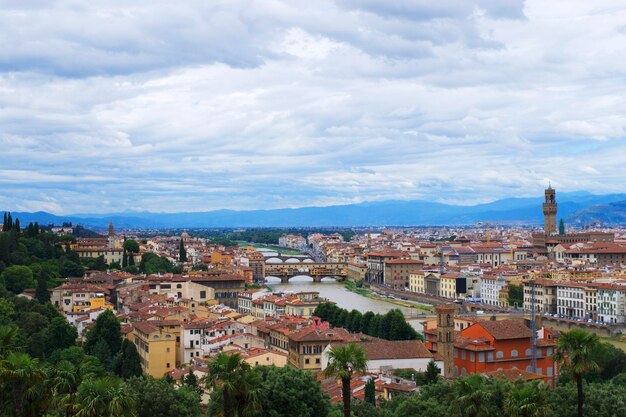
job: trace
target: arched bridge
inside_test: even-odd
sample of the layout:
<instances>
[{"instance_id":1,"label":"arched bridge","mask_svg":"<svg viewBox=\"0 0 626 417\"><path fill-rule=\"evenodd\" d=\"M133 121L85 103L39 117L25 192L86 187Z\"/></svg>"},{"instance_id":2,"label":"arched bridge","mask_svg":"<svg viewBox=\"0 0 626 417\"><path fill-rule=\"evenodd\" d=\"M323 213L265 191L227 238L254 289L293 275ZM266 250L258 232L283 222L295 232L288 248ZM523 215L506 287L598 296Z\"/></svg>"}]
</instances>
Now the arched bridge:
<instances>
[{"instance_id":1,"label":"arched bridge","mask_svg":"<svg viewBox=\"0 0 626 417\"><path fill-rule=\"evenodd\" d=\"M344 280L347 276L347 263L330 263L308 262L301 263L265 264L265 275L270 276L279 277L282 283L286 283L292 277L302 275L311 276L315 282L320 282L323 277L335 277L339 280Z\"/></svg>"}]
</instances>

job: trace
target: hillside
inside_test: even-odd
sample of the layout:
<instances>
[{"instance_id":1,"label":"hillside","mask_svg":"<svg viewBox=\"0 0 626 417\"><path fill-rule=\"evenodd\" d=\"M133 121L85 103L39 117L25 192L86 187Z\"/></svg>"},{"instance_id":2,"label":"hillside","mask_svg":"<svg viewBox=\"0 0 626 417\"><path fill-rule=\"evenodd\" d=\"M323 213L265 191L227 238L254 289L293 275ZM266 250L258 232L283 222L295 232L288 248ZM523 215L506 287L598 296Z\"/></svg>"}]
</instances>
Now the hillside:
<instances>
[{"instance_id":1,"label":"hillside","mask_svg":"<svg viewBox=\"0 0 626 417\"><path fill-rule=\"evenodd\" d=\"M425 201L390 201L321 207L308 207L292 209L254 210L245 211L223 210L200 212L174 213L133 212L102 214L82 214L59 216L45 212L25 213L13 213L24 222L36 221L40 224L60 224L65 221L98 229L105 229L110 219L119 228L146 228L255 227L359 226L470 225L476 222L486 222L537 224L542 223L541 198L508 198L489 203L471 206L450 205ZM596 219L606 223L626 223L626 194L594 195L582 192L558 194L559 208L558 217L579 224L585 224Z\"/></svg>"}]
</instances>

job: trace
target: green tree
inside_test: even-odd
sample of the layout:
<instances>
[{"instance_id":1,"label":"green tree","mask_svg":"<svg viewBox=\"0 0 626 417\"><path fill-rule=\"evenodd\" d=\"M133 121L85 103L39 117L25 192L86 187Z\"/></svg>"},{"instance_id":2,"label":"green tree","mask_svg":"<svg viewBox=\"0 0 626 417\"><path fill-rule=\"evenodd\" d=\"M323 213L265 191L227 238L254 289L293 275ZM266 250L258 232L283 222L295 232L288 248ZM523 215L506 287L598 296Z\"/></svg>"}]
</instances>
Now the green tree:
<instances>
[{"instance_id":1,"label":"green tree","mask_svg":"<svg viewBox=\"0 0 626 417\"><path fill-rule=\"evenodd\" d=\"M48 378L47 384L49 387L52 400L52 409L58 409L62 414L69 415L73 415L76 407L76 394L81 381L81 376L77 367L69 361L64 360L59 362L51 369L51 373Z\"/></svg>"},{"instance_id":2,"label":"green tree","mask_svg":"<svg viewBox=\"0 0 626 417\"><path fill-rule=\"evenodd\" d=\"M113 359L121 349L122 342L121 335L121 327L119 322L111 310L107 310L99 315L94 326L87 333L84 344L85 353L98 357L107 369L111 369Z\"/></svg>"},{"instance_id":3,"label":"green tree","mask_svg":"<svg viewBox=\"0 0 626 417\"><path fill-rule=\"evenodd\" d=\"M183 377L183 385L199 394L202 394L203 390L199 385L199 382L197 377L193 371L194 370L190 368L188 373Z\"/></svg>"},{"instance_id":4,"label":"green tree","mask_svg":"<svg viewBox=\"0 0 626 417\"><path fill-rule=\"evenodd\" d=\"M342 384L342 399L343 403L344 417L350 417L351 413L351 378L354 373L364 373L367 369L367 358L364 350L353 342L346 345L331 347L328 354L328 364L322 373L327 377L332 377L340 379Z\"/></svg>"},{"instance_id":5,"label":"green tree","mask_svg":"<svg viewBox=\"0 0 626 417\"><path fill-rule=\"evenodd\" d=\"M25 266L18 265L14 265L5 269L0 276L3 283L6 288L16 294L21 294L25 288L34 288L35 283L31 269Z\"/></svg>"},{"instance_id":6,"label":"green tree","mask_svg":"<svg viewBox=\"0 0 626 417\"><path fill-rule=\"evenodd\" d=\"M261 374L261 387L262 391L270 394L264 397L259 417L279 417L283 416L298 417L325 417L328 413L328 400L324 395L319 384L310 372L288 367L279 368L262 366L257 368Z\"/></svg>"},{"instance_id":7,"label":"green tree","mask_svg":"<svg viewBox=\"0 0 626 417\"><path fill-rule=\"evenodd\" d=\"M508 298L509 305L512 306L516 305L519 309L523 307L523 289L522 285L509 284L508 287L509 291Z\"/></svg>"},{"instance_id":8,"label":"green tree","mask_svg":"<svg viewBox=\"0 0 626 417\"><path fill-rule=\"evenodd\" d=\"M117 378L105 377L106 378L93 379L89 378L83 381L79 386L76 397L76 417L136 417L135 404L135 400L133 392L125 385L123 381Z\"/></svg>"},{"instance_id":9,"label":"green tree","mask_svg":"<svg viewBox=\"0 0 626 417\"><path fill-rule=\"evenodd\" d=\"M369 378L366 383L365 388L365 392L364 397L365 401L375 406L376 404L376 400L375 385L374 380L373 378Z\"/></svg>"},{"instance_id":10,"label":"green tree","mask_svg":"<svg viewBox=\"0 0 626 417\"><path fill-rule=\"evenodd\" d=\"M591 359L592 352L599 346L599 336L589 333L581 329L575 329L568 332L563 332L558 340L554 357L555 361L560 365L570 370L573 379L577 387L577 403L578 417L583 417L584 396L582 376L589 371L594 371L598 369L597 363Z\"/></svg>"},{"instance_id":11,"label":"green tree","mask_svg":"<svg viewBox=\"0 0 626 417\"><path fill-rule=\"evenodd\" d=\"M200 405L200 397L197 392L184 386L179 388L163 379L156 379L150 376L144 375L145 376L131 378L126 382L133 393L136 400L137 417L197 417L204 415Z\"/></svg>"},{"instance_id":12,"label":"green tree","mask_svg":"<svg viewBox=\"0 0 626 417\"><path fill-rule=\"evenodd\" d=\"M491 415L489 406L492 396L490 392L485 389L484 378L480 375L476 374L465 378L460 378L454 382L455 398L452 402L452 409L459 415L465 417L488 417Z\"/></svg>"},{"instance_id":13,"label":"green tree","mask_svg":"<svg viewBox=\"0 0 626 417\"><path fill-rule=\"evenodd\" d=\"M124 241L123 245L123 249L124 249L129 253L135 253L133 254L139 253L140 249L139 245L137 241L133 239L128 239Z\"/></svg>"},{"instance_id":14,"label":"green tree","mask_svg":"<svg viewBox=\"0 0 626 417\"><path fill-rule=\"evenodd\" d=\"M24 353L12 352L0 363L0 381L10 387L12 394L12 400L16 417L24 416L24 403L27 392L31 389L44 378L44 373L37 360Z\"/></svg>"},{"instance_id":15,"label":"green tree","mask_svg":"<svg viewBox=\"0 0 626 417\"><path fill-rule=\"evenodd\" d=\"M141 358L135 346L131 341L124 339L122 342L121 348L115 359L113 369L116 375L124 379L128 379L135 376L141 376L143 372L141 365Z\"/></svg>"},{"instance_id":16,"label":"green tree","mask_svg":"<svg viewBox=\"0 0 626 417\"><path fill-rule=\"evenodd\" d=\"M221 353L208 364L208 373L204 380L205 384L212 390L212 399L209 410L209 415L220 415L224 417L231 417L255 414L259 412L262 404L262 392L259 373L251 368L249 364L243 360L239 354L232 354Z\"/></svg>"},{"instance_id":17,"label":"green tree","mask_svg":"<svg viewBox=\"0 0 626 417\"><path fill-rule=\"evenodd\" d=\"M9 299L5 298L0 298L0 323L4 325L11 323L13 321L13 317L15 313L14 304Z\"/></svg>"},{"instance_id":18,"label":"green tree","mask_svg":"<svg viewBox=\"0 0 626 417\"><path fill-rule=\"evenodd\" d=\"M37 283L36 291L35 293L35 297L40 303L44 304L50 301L50 295L48 290L47 279L45 272L41 271L38 278Z\"/></svg>"},{"instance_id":19,"label":"green tree","mask_svg":"<svg viewBox=\"0 0 626 417\"><path fill-rule=\"evenodd\" d=\"M537 382L535 383L527 383L515 386L508 393L504 402L504 408L505 412L508 417L545 417L549 416L551 412L551 408L548 402L549 388L544 382Z\"/></svg>"},{"instance_id":20,"label":"green tree","mask_svg":"<svg viewBox=\"0 0 626 417\"><path fill-rule=\"evenodd\" d=\"M179 261L181 262L185 262L187 261L187 257L186 250L184 245L184 241L181 237L180 241L179 250Z\"/></svg>"},{"instance_id":21,"label":"green tree","mask_svg":"<svg viewBox=\"0 0 626 417\"><path fill-rule=\"evenodd\" d=\"M430 360L428 364L425 372L425 376L429 383L433 383L438 381L440 376L441 370L437 365L434 360Z\"/></svg>"},{"instance_id":22,"label":"green tree","mask_svg":"<svg viewBox=\"0 0 626 417\"><path fill-rule=\"evenodd\" d=\"M47 352L51 353L56 350L62 350L74 346L78 337L78 334L76 328L68 323L63 317L57 316L52 319L49 326L46 330L46 344Z\"/></svg>"},{"instance_id":23,"label":"green tree","mask_svg":"<svg viewBox=\"0 0 626 417\"><path fill-rule=\"evenodd\" d=\"M10 326L0 326L0 361L4 360L8 355L9 353L18 351L20 348L18 340L18 328Z\"/></svg>"},{"instance_id":24,"label":"green tree","mask_svg":"<svg viewBox=\"0 0 626 417\"><path fill-rule=\"evenodd\" d=\"M361 320L361 325L360 332L367 334L368 334L370 322L375 315L373 312L369 311L365 313L364 313Z\"/></svg>"}]
</instances>

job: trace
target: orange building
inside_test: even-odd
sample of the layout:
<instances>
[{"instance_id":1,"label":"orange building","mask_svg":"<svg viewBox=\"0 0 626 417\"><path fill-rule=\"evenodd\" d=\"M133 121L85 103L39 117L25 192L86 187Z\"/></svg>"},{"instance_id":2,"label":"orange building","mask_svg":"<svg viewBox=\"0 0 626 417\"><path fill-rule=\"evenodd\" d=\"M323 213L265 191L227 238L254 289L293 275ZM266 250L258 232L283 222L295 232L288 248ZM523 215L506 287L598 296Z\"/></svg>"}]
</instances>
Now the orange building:
<instances>
[{"instance_id":1,"label":"orange building","mask_svg":"<svg viewBox=\"0 0 626 417\"><path fill-rule=\"evenodd\" d=\"M457 377L472 374L481 374L512 369L531 372L531 329L521 320L510 319L497 321L489 320L479 321L454 334L454 343L453 376ZM540 330L536 342L536 360L535 373L542 376L545 382L554 383L555 367L552 357L554 350L555 341L550 333L544 330ZM437 330L431 321L424 330L426 345L433 352L437 352Z\"/></svg>"}]
</instances>

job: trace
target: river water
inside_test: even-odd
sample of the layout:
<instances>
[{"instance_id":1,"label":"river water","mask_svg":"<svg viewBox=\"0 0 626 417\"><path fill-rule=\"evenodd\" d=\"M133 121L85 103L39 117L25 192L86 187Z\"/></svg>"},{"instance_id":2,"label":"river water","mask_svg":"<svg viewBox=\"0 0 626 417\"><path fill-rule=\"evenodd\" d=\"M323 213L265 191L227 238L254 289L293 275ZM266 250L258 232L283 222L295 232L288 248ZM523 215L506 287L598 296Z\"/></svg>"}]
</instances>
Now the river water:
<instances>
[{"instance_id":1,"label":"river water","mask_svg":"<svg viewBox=\"0 0 626 417\"><path fill-rule=\"evenodd\" d=\"M349 310L355 309L363 313L370 311L377 313L383 314L392 309L399 309L406 315L411 315L411 309L388 302L372 299L349 291L345 288L344 284L329 278L325 278L319 283L312 282L311 278L307 276L296 276L285 284L280 283L280 278L268 277L267 282L274 291L286 292L317 291L320 296L334 302L340 307ZM422 331L421 320L409 320L409 322L414 328L420 332Z\"/></svg>"}]
</instances>

